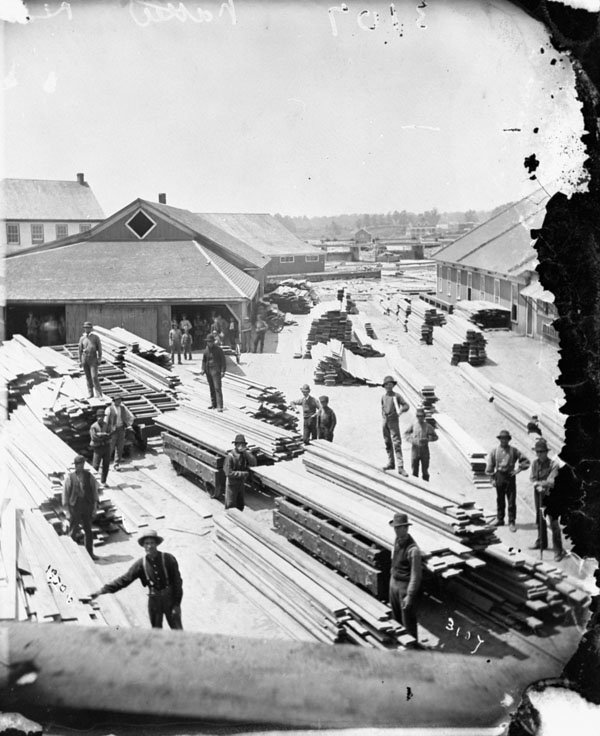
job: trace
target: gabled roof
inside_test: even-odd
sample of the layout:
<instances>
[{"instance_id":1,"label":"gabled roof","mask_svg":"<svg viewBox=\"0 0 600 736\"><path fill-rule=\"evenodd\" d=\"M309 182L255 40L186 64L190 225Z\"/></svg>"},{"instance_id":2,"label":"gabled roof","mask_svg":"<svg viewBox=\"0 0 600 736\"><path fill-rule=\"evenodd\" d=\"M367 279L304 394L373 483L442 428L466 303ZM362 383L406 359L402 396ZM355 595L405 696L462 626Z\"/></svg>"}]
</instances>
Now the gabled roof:
<instances>
[{"instance_id":1,"label":"gabled roof","mask_svg":"<svg viewBox=\"0 0 600 736\"><path fill-rule=\"evenodd\" d=\"M12 255L5 260L7 301L50 302L113 301L192 301L196 302L239 301L253 297L259 287L259 282L203 245L193 241L133 241L128 243L107 241L97 242L88 240L51 249Z\"/></svg>"},{"instance_id":2,"label":"gabled roof","mask_svg":"<svg viewBox=\"0 0 600 736\"><path fill-rule=\"evenodd\" d=\"M545 208L550 196L544 189L538 189L530 195L519 201L439 250L434 256L435 260L456 264L461 266L480 269L506 275L516 275L526 270L534 269L537 256L532 244L531 230L541 228L545 214Z\"/></svg>"},{"instance_id":3,"label":"gabled roof","mask_svg":"<svg viewBox=\"0 0 600 736\"><path fill-rule=\"evenodd\" d=\"M276 218L269 214L217 213L198 213L199 217L226 232L232 236L245 243L256 251L270 257L278 257L284 255L315 255L321 253L320 249L306 243L291 232Z\"/></svg>"},{"instance_id":4,"label":"gabled roof","mask_svg":"<svg viewBox=\"0 0 600 736\"><path fill-rule=\"evenodd\" d=\"M0 183L0 210L4 219L9 220L46 221L50 220L63 221L98 221L104 219L104 214L89 184L76 181L35 180L30 179L3 179Z\"/></svg>"}]
</instances>

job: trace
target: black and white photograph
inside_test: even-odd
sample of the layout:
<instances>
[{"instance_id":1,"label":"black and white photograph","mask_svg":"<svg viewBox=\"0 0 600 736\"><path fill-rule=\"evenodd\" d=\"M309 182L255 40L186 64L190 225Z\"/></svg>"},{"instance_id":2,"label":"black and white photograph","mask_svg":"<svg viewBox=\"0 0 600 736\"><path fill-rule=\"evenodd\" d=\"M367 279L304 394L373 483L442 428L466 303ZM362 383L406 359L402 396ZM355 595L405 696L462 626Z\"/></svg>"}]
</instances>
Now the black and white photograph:
<instances>
[{"instance_id":1,"label":"black and white photograph","mask_svg":"<svg viewBox=\"0 0 600 736\"><path fill-rule=\"evenodd\" d=\"M106 736L319 732L513 736L593 735L600 731L598 598L600 519L600 188L599 3L501 0L347 0L179 0L3 0L1 229L3 259L0 367L3 389L0 515L0 732Z\"/></svg>"}]
</instances>

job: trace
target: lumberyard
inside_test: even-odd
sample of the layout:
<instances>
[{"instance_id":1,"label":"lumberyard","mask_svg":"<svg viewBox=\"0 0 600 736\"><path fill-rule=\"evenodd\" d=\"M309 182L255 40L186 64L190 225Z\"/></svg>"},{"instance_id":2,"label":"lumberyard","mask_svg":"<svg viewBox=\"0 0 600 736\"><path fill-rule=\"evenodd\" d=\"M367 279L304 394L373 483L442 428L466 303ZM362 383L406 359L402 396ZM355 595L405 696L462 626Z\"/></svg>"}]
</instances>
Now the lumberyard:
<instances>
[{"instance_id":1,"label":"lumberyard","mask_svg":"<svg viewBox=\"0 0 600 736\"><path fill-rule=\"evenodd\" d=\"M534 500L527 472L518 477L516 532L495 524L495 491L486 472L486 460L500 430L508 429L514 445L532 460L534 442L526 424L535 415L554 456L564 441L560 390L555 386L556 348L498 327L488 303L450 313L427 301L436 274L428 262L416 262L401 275L345 282L341 301L339 280L311 286L281 332L267 332L264 352L228 356L223 384L224 412L209 411L209 385L201 370L202 350L195 350L191 360L171 366L170 353L122 328L94 327L104 348L99 374L103 398L88 398L75 344L39 348L18 334L3 343L0 354L9 419L5 427L6 492L1 507L0 620L67 625L79 646L96 647L96 627L116 629L122 638L106 639L107 655L116 660L134 644L127 639L129 629L150 630L141 587L133 584L114 595L91 594L125 572L140 555L139 536L156 529L179 564L183 583L182 618L184 631L220 635L238 643L258 673L262 671L249 640L270 641L274 658L294 646L325 645L343 651L368 652L387 673L404 672L413 691L433 676L469 684L478 695L453 708L453 686L437 705L426 695L429 721L488 726L500 722L510 712L499 701L506 692L514 699L531 680L557 676L577 645L586 622L591 593L588 563L571 554L557 561L550 551L530 551L536 532ZM90 459L89 430L97 413L119 393L134 417L136 431L119 473L111 466L93 522L95 561L65 531L61 503L62 485L77 452ZM381 428L382 379L391 375L410 410L399 422L404 430L421 406L440 439L432 446L430 481L383 470L385 454ZM388 524L395 513L408 515L422 557L423 591L418 620L418 642L394 617L387 598L395 530ZM260 713L230 703L226 718L270 722L338 724L333 696L325 706L306 684L310 716L296 704L285 717L270 700ZM224 459L240 431L257 460L246 489L246 510L224 509ZM326 392L337 419L334 441L302 442L302 418L294 405L306 383L316 397ZM372 711L361 699L356 723L394 724L398 709ZM70 701L83 708L108 708L106 696L91 696L75 688ZM206 695L206 713L219 718L218 665L215 685ZM170 700L157 711L198 716L198 710ZM112 675L124 692L109 708L122 711L127 685L113 665ZM134 712L144 712L144 689L126 697ZM291 304L290 284L271 297ZM314 650L315 667L323 667L321 650ZM365 682L364 701L372 690Z\"/></svg>"}]
</instances>

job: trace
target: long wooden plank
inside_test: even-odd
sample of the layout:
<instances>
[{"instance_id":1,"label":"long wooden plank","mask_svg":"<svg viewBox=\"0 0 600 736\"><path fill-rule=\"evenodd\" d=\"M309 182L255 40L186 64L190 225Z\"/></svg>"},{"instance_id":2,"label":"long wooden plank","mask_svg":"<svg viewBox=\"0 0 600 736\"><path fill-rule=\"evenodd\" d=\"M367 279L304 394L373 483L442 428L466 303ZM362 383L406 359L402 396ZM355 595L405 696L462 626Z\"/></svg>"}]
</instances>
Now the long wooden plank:
<instances>
[{"instance_id":1,"label":"long wooden plank","mask_svg":"<svg viewBox=\"0 0 600 736\"><path fill-rule=\"evenodd\" d=\"M213 511L206 502L189 498L186 494L177 489L174 485L167 486L151 474L152 473L143 467L136 468L154 483L164 489L182 503L187 506L202 518L209 518L213 516Z\"/></svg>"}]
</instances>

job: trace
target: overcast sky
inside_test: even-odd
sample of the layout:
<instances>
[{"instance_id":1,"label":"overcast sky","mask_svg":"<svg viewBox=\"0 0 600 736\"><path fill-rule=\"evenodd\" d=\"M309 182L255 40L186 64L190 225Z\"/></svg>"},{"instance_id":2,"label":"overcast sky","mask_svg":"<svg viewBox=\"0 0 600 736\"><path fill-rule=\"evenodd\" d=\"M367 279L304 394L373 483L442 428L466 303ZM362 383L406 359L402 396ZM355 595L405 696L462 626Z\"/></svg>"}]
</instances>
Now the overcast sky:
<instances>
[{"instance_id":1,"label":"overcast sky","mask_svg":"<svg viewBox=\"0 0 600 736\"><path fill-rule=\"evenodd\" d=\"M168 3L119 0L86 3L29 3L30 24L5 24L4 177L74 180L76 172L84 172L107 215L138 197L156 200L158 192L166 192L169 204L199 211L250 211L309 215L359 212L486 209L524 196L534 188L522 163L533 152L539 160L538 178L547 185L581 160L582 122L569 58L552 51L545 28L507 1L432 0L421 10L415 0L395 2L395 16L386 2L348 2L348 12L328 11L334 0L297 2L170 3L179 13L156 12Z\"/></svg>"}]
</instances>

